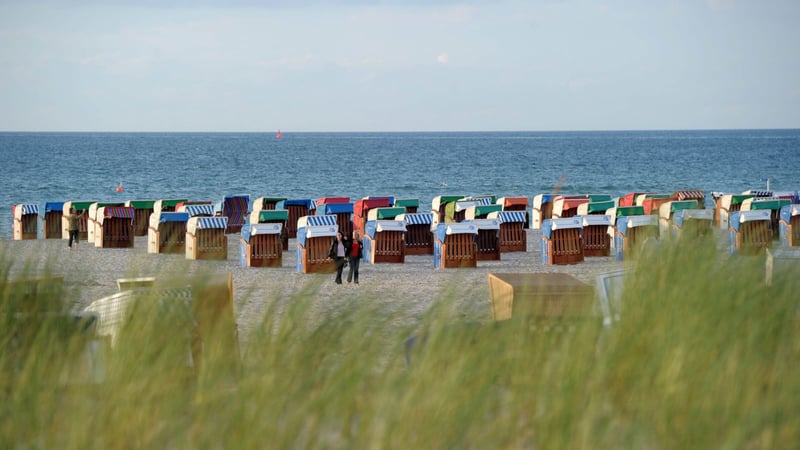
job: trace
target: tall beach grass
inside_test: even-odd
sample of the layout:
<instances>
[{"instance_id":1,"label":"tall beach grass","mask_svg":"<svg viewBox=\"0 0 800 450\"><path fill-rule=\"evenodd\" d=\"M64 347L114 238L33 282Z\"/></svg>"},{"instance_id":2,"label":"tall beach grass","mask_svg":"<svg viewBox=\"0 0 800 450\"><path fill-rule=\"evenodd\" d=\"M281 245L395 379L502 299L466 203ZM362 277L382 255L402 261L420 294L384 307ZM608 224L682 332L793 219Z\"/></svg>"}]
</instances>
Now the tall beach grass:
<instances>
[{"instance_id":1,"label":"tall beach grass","mask_svg":"<svg viewBox=\"0 0 800 450\"><path fill-rule=\"evenodd\" d=\"M620 321L603 328L601 318L580 320L545 331L534 318L517 316L505 322L466 323L453 316L453 299L445 288L421 323L406 327L366 297L333 311L321 311L313 302L320 285L311 282L293 298L269 297L259 328L238 347L207 339L201 347L202 359L186 364L193 342L191 317L158 301L140 301L102 362L102 382L73 382L75 367L83 365L88 334L80 321L58 319L58 314L39 315L30 304L69 305L75 292L56 290L29 299L22 288L8 281L11 256L3 253L0 343L0 448L403 448L554 448L743 449L796 448L800 440L800 279L796 271L778 273L771 287L764 284L764 257L722 257L711 242L665 243L640 255L626 279Z\"/></svg>"}]
</instances>

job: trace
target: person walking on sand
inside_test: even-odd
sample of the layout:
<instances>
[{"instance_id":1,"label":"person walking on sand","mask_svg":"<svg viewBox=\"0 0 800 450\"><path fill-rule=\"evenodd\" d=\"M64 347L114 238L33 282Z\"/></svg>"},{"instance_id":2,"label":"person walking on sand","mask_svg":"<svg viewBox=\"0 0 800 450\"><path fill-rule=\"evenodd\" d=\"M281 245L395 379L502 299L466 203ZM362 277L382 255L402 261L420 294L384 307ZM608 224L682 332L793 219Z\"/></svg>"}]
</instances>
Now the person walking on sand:
<instances>
[{"instance_id":1,"label":"person walking on sand","mask_svg":"<svg viewBox=\"0 0 800 450\"><path fill-rule=\"evenodd\" d=\"M75 208L70 208L69 212L67 216L69 237L68 246L71 251L74 240L76 250L78 248L79 224L79 219L85 214L85 210L80 213L81 214L76 214Z\"/></svg>"},{"instance_id":2,"label":"person walking on sand","mask_svg":"<svg viewBox=\"0 0 800 450\"><path fill-rule=\"evenodd\" d=\"M363 244L358 231L354 230L352 234L352 239L350 242L350 249L348 253L349 265L350 266L347 278L348 284L352 281L359 285L359 266L362 255Z\"/></svg>"},{"instance_id":3,"label":"person walking on sand","mask_svg":"<svg viewBox=\"0 0 800 450\"><path fill-rule=\"evenodd\" d=\"M349 249L349 243L343 236L342 231L337 231L336 237L332 242L329 252L329 256L334 260L336 269L336 276L335 280L336 284L342 284L342 274L348 253Z\"/></svg>"}]
</instances>

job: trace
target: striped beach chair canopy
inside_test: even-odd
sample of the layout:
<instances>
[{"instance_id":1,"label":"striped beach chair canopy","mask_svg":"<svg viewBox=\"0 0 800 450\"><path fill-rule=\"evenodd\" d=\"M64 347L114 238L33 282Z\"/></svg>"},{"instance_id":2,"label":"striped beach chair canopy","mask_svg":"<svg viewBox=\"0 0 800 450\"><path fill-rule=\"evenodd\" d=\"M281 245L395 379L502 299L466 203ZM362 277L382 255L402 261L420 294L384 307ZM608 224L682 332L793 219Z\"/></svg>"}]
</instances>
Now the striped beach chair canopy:
<instances>
[{"instance_id":1,"label":"striped beach chair canopy","mask_svg":"<svg viewBox=\"0 0 800 450\"><path fill-rule=\"evenodd\" d=\"M248 243L250 242L251 236L262 235L280 235L283 227L281 223L263 223L249 224L249 223L243 225L240 233L243 240Z\"/></svg>"},{"instance_id":2,"label":"striped beach chair canopy","mask_svg":"<svg viewBox=\"0 0 800 450\"><path fill-rule=\"evenodd\" d=\"M792 217L796 216L800 216L800 204L792 204L790 205L786 205L781 208L779 215L779 219L787 223L791 223Z\"/></svg>"},{"instance_id":3,"label":"striped beach chair canopy","mask_svg":"<svg viewBox=\"0 0 800 450\"><path fill-rule=\"evenodd\" d=\"M280 221L284 222L288 221L289 215L288 210L279 209L277 210L263 210L253 211L251 214L251 223L262 223Z\"/></svg>"},{"instance_id":4,"label":"striped beach chair canopy","mask_svg":"<svg viewBox=\"0 0 800 450\"><path fill-rule=\"evenodd\" d=\"M679 201L688 200L703 200L705 197L705 192L702 190L680 190L682 191L677 191L672 194L672 198Z\"/></svg>"},{"instance_id":5,"label":"striped beach chair canopy","mask_svg":"<svg viewBox=\"0 0 800 450\"><path fill-rule=\"evenodd\" d=\"M195 204L193 205L186 205L182 208L183 212L187 213L191 217L209 217L215 215L215 209L214 205L208 204Z\"/></svg>"},{"instance_id":6,"label":"striped beach chair canopy","mask_svg":"<svg viewBox=\"0 0 800 450\"><path fill-rule=\"evenodd\" d=\"M433 222L433 214L429 213L406 213L395 216L395 220L402 221L408 225L431 225Z\"/></svg>"},{"instance_id":7,"label":"striped beach chair canopy","mask_svg":"<svg viewBox=\"0 0 800 450\"><path fill-rule=\"evenodd\" d=\"M464 223L470 223L475 224L478 230L499 230L500 226L500 223L498 219L490 219L473 219L465 221Z\"/></svg>"},{"instance_id":8,"label":"striped beach chair canopy","mask_svg":"<svg viewBox=\"0 0 800 450\"><path fill-rule=\"evenodd\" d=\"M221 210L221 215L228 217L230 223L239 225L245 223L250 207L250 196L247 194L240 194L236 195L225 196L222 201Z\"/></svg>"},{"instance_id":9,"label":"striped beach chair canopy","mask_svg":"<svg viewBox=\"0 0 800 450\"><path fill-rule=\"evenodd\" d=\"M323 204L322 209L323 215L348 214L352 214L354 211L354 204L349 202L342 203L327 203ZM320 210L316 210L319 212Z\"/></svg>"},{"instance_id":10,"label":"striped beach chair canopy","mask_svg":"<svg viewBox=\"0 0 800 450\"><path fill-rule=\"evenodd\" d=\"M394 231L407 232L405 222L394 220L368 220L365 225L365 234L371 238L375 238L377 233L387 231Z\"/></svg>"},{"instance_id":11,"label":"striped beach chair canopy","mask_svg":"<svg viewBox=\"0 0 800 450\"><path fill-rule=\"evenodd\" d=\"M473 223L462 222L460 223L439 223L434 232L434 236L440 241L444 242L447 235L462 234L469 234L478 235L478 227Z\"/></svg>"},{"instance_id":12,"label":"striped beach chair canopy","mask_svg":"<svg viewBox=\"0 0 800 450\"><path fill-rule=\"evenodd\" d=\"M97 215L97 221L102 225L105 219L116 218L133 219L135 216L135 210L133 207L117 206L103 206L98 210Z\"/></svg>"},{"instance_id":13,"label":"striped beach chair canopy","mask_svg":"<svg viewBox=\"0 0 800 450\"><path fill-rule=\"evenodd\" d=\"M739 232L742 223L757 221L771 221L771 215L770 210L752 210L750 211L736 211L731 214L729 223L731 228Z\"/></svg>"},{"instance_id":14,"label":"striped beach chair canopy","mask_svg":"<svg viewBox=\"0 0 800 450\"><path fill-rule=\"evenodd\" d=\"M297 228L306 227L328 227L333 225L337 225L337 217L334 215L308 215L299 218L297 222Z\"/></svg>"},{"instance_id":15,"label":"striped beach chair canopy","mask_svg":"<svg viewBox=\"0 0 800 450\"><path fill-rule=\"evenodd\" d=\"M187 232L194 233L199 230L206 229L226 229L227 225L227 217L209 217L195 216L189 218L187 222Z\"/></svg>"},{"instance_id":16,"label":"striped beach chair canopy","mask_svg":"<svg viewBox=\"0 0 800 450\"><path fill-rule=\"evenodd\" d=\"M713 220L714 212L712 209L684 209L682 210L676 211L672 218L673 224L679 227L683 227L684 223L690 220L704 220L709 221Z\"/></svg>"},{"instance_id":17,"label":"striped beach chair canopy","mask_svg":"<svg viewBox=\"0 0 800 450\"><path fill-rule=\"evenodd\" d=\"M742 192L742 194L747 195L749 195L753 197L772 197L773 195L773 191L763 190L749 190Z\"/></svg>"},{"instance_id":18,"label":"striped beach chair canopy","mask_svg":"<svg viewBox=\"0 0 800 450\"><path fill-rule=\"evenodd\" d=\"M39 206L36 204L18 204L12 206L14 218L20 219L22 216L27 215L33 214L38 215L39 213Z\"/></svg>"},{"instance_id":19,"label":"striped beach chair canopy","mask_svg":"<svg viewBox=\"0 0 800 450\"><path fill-rule=\"evenodd\" d=\"M338 230L338 226L335 215L323 215L315 216L304 216L298 219L297 226L297 242L304 248L308 239L320 237L335 237Z\"/></svg>"},{"instance_id":20,"label":"striped beach chair canopy","mask_svg":"<svg viewBox=\"0 0 800 450\"><path fill-rule=\"evenodd\" d=\"M583 227L581 217L577 216L573 216L575 217L551 219L545 219L542 223L542 235L549 239L552 237L552 232L556 230L581 228Z\"/></svg>"},{"instance_id":21,"label":"striped beach chair canopy","mask_svg":"<svg viewBox=\"0 0 800 450\"><path fill-rule=\"evenodd\" d=\"M501 223L525 223L527 214L527 212L523 211L495 211L497 212L492 212L487 215L487 218L492 219L497 219Z\"/></svg>"}]
</instances>

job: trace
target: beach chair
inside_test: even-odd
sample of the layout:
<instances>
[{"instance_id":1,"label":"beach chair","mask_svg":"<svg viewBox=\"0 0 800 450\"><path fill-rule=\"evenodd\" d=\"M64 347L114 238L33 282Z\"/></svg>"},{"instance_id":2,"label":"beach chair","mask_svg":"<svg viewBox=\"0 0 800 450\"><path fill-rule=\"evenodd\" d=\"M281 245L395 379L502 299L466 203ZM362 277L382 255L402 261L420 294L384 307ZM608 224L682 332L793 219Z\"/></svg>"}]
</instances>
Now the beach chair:
<instances>
[{"instance_id":1,"label":"beach chair","mask_svg":"<svg viewBox=\"0 0 800 450\"><path fill-rule=\"evenodd\" d=\"M185 236L186 250L186 259L195 260L226 260L228 252L228 242L225 232L227 224L227 217L210 217L197 216L188 218L187 225L187 231Z\"/></svg>"},{"instance_id":2,"label":"beach chair","mask_svg":"<svg viewBox=\"0 0 800 450\"><path fill-rule=\"evenodd\" d=\"M796 204L782 206L780 213L779 227L780 235L780 242L782 246L789 247L796 247L800 246L800 205Z\"/></svg>"},{"instance_id":3,"label":"beach chair","mask_svg":"<svg viewBox=\"0 0 800 450\"><path fill-rule=\"evenodd\" d=\"M176 207L180 204L185 204L189 199L160 199L155 201L153 209L153 213L164 212L176 212Z\"/></svg>"},{"instance_id":4,"label":"beach chair","mask_svg":"<svg viewBox=\"0 0 800 450\"><path fill-rule=\"evenodd\" d=\"M289 237L288 236L287 225L289 214L288 210L279 209L277 210L264 210L252 211L250 215L250 219L249 223L253 224L260 223L278 223L282 225L281 230L281 237L282 247L284 251L288 251L289 247L288 246Z\"/></svg>"},{"instance_id":5,"label":"beach chair","mask_svg":"<svg viewBox=\"0 0 800 450\"><path fill-rule=\"evenodd\" d=\"M79 214L83 213L81 217L78 220L79 231L78 236L79 240L88 240L89 218L89 208L97 201L68 201L63 204L62 213L62 239L69 239L69 224L66 216L73 207L78 215Z\"/></svg>"},{"instance_id":6,"label":"beach chair","mask_svg":"<svg viewBox=\"0 0 800 450\"><path fill-rule=\"evenodd\" d=\"M581 234L581 240L584 257L608 257L611 253L611 239L608 233L608 229L611 225L611 217L604 214L579 215L582 227Z\"/></svg>"},{"instance_id":7,"label":"beach chair","mask_svg":"<svg viewBox=\"0 0 800 450\"><path fill-rule=\"evenodd\" d=\"M533 203L531 215L530 225L532 229L541 229L544 220L552 218L553 205L553 201L557 195L553 194L539 194L533 197Z\"/></svg>"},{"instance_id":8,"label":"beach chair","mask_svg":"<svg viewBox=\"0 0 800 450\"><path fill-rule=\"evenodd\" d=\"M487 218L498 220L499 224L499 244L501 253L510 252L527 252L527 236L526 229L527 211L511 210L509 211L497 211L488 214Z\"/></svg>"},{"instance_id":9,"label":"beach chair","mask_svg":"<svg viewBox=\"0 0 800 450\"><path fill-rule=\"evenodd\" d=\"M468 268L477 266L477 245L475 241L478 232L477 227L474 223L438 223L434 232L434 268Z\"/></svg>"},{"instance_id":10,"label":"beach chair","mask_svg":"<svg viewBox=\"0 0 800 450\"><path fill-rule=\"evenodd\" d=\"M95 247L102 248L134 248L133 223L135 212L133 207L117 206L102 206L97 213L97 222L95 232Z\"/></svg>"},{"instance_id":11,"label":"beach chair","mask_svg":"<svg viewBox=\"0 0 800 450\"><path fill-rule=\"evenodd\" d=\"M365 233L363 239L363 245L362 260L368 263L405 263L405 237L406 229L404 221L392 220L379 219L375 220L368 220L365 226Z\"/></svg>"},{"instance_id":12,"label":"beach chair","mask_svg":"<svg viewBox=\"0 0 800 450\"><path fill-rule=\"evenodd\" d=\"M337 203L326 203L321 206L317 203L317 213L322 212L323 215L332 215L336 216L339 229L342 232L343 236L352 237L353 225L352 217L354 209L354 204L348 201L349 202Z\"/></svg>"},{"instance_id":13,"label":"beach chair","mask_svg":"<svg viewBox=\"0 0 800 450\"><path fill-rule=\"evenodd\" d=\"M94 301L83 311L97 315L97 334L107 339L113 352L126 345L126 323L139 317L150 317L136 313L157 311L159 317L166 317L174 321L171 325L170 336L181 341L173 344L184 346L185 352L176 352L181 356L174 362L175 376L184 375L188 378L196 376L201 365L206 372L213 370L223 370L234 376L241 367L238 332L233 307L233 282L231 272L187 276L174 275L153 280L150 286L127 290ZM136 350L150 353L163 352L162 347L142 348Z\"/></svg>"},{"instance_id":14,"label":"beach chair","mask_svg":"<svg viewBox=\"0 0 800 450\"><path fill-rule=\"evenodd\" d=\"M155 200L129 200L125 202L124 206L129 207L134 207L135 215L133 222L134 230L134 236L144 236L148 235L151 214L154 212Z\"/></svg>"},{"instance_id":15,"label":"beach chair","mask_svg":"<svg viewBox=\"0 0 800 450\"><path fill-rule=\"evenodd\" d=\"M410 214L417 213L419 208L419 199L395 199L393 206L396 207L400 207L405 209L404 214Z\"/></svg>"},{"instance_id":16,"label":"beach chair","mask_svg":"<svg viewBox=\"0 0 800 450\"><path fill-rule=\"evenodd\" d=\"M594 311L595 293L594 287L579 280L571 275L560 273L488 273L491 309L494 320L498 321L523 318L553 325L559 322L595 317Z\"/></svg>"},{"instance_id":17,"label":"beach chair","mask_svg":"<svg viewBox=\"0 0 800 450\"><path fill-rule=\"evenodd\" d=\"M328 204L342 204L351 203L349 197L322 197L316 200L317 211L315 213L319 214L322 208L321 207Z\"/></svg>"},{"instance_id":18,"label":"beach chair","mask_svg":"<svg viewBox=\"0 0 800 450\"><path fill-rule=\"evenodd\" d=\"M717 216L719 219L718 225L720 229L727 230L729 229L729 224L730 216L732 213L740 210L742 203L747 199L755 197L749 194L724 194L718 199L717 206Z\"/></svg>"},{"instance_id":19,"label":"beach chair","mask_svg":"<svg viewBox=\"0 0 800 450\"><path fill-rule=\"evenodd\" d=\"M273 210L277 209L277 204L288 199L284 197L274 197L264 196L256 199L253 203L252 208L252 212L264 210Z\"/></svg>"},{"instance_id":20,"label":"beach chair","mask_svg":"<svg viewBox=\"0 0 800 450\"><path fill-rule=\"evenodd\" d=\"M791 200L787 198L765 197L759 198L751 198L744 201L741 207L741 211L760 210L770 210L770 228L774 240L779 240L779 234L780 209L784 206L791 204Z\"/></svg>"},{"instance_id":21,"label":"beach chair","mask_svg":"<svg viewBox=\"0 0 800 450\"><path fill-rule=\"evenodd\" d=\"M148 253L158 254L163 253L182 254L186 254L186 241L187 223L190 216L184 212L155 212L150 215L148 231Z\"/></svg>"},{"instance_id":22,"label":"beach chair","mask_svg":"<svg viewBox=\"0 0 800 450\"><path fill-rule=\"evenodd\" d=\"M250 196L247 194L235 195L225 196L222 201L221 210L221 215L228 218L227 224L226 233L239 233L243 225L247 222L250 204Z\"/></svg>"},{"instance_id":23,"label":"beach chair","mask_svg":"<svg viewBox=\"0 0 800 450\"><path fill-rule=\"evenodd\" d=\"M61 239L62 235L62 228L63 206L64 202L46 202L42 211L40 219L41 221L41 237L44 239Z\"/></svg>"},{"instance_id":24,"label":"beach chair","mask_svg":"<svg viewBox=\"0 0 800 450\"><path fill-rule=\"evenodd\" d=\"M581 240L581 234L582 226L581 217L561 218L545 219L542 224L542 232L541 237L542 241L542 260L545 265L557 265L576 264L584 261L584 255Z\"/></svg>"},{"instance_id":25,"label":"beach chair","mask_svg":"<svg viewBox=\"0 0 800 450\"><path fill-rule=\"evenodd\" d=\"M335 239L338 228L335 215L321 215L319 216L304 216L299 219L297 224L296 259L296 271L307 274L314 273L332 273L336 271L335 262L329 255L332 240Z\"/></svg>"},{"instance_id":26,"label":"beach chair","mask_svg":"<svg viewBox=\"0 0 800 450\"><path fill-rule=\"evenodd\" d=\"M38 224L39 206L35 204L18 204L12 206L13 225L12 234L13 240L29 240L38 238Z\"/></svg>"},{"instance_id":27,"label":"beach chair","mask_svg":"<svg viewBox=\"0 0 800 450\"><path fill-rule=\"evenodd\" d=\"M390 207L394 201L393 197L365 197L354 202L353 221L353 229L358 231L363 236L365 232L365 223L369 220L368 215L370 210L376 208Z\"/></svg>"},{"instance_id":28,"label":"beach chair","mask_svg":"<svg viewBox=\"0 0 800 450\"><path fill-rule=\"evenodd\" d=\"M240 263L242 267L282 267L282 263L283 247L281 238L283 227L281 223L261 223L253 224L247 223L241 228L240 251Z\"/></svg>"},{"instance_id":29,"label":"beach chair","mask_svg":"<svg viewBox=\"0 0 800 450\"><path fill-rule=\"evenodd\" d=\"M658 217L650 214L642 215L628 215L618 216L615 223L614 232L615 246L614 244L615 255L617 260L631 259L635 258L637 251L642 244L646 240L650 238L657 239L659 234L658 221Z\"/></svg>"},{"instance_id":30,"label":"beach chair","mask_svg":"<svg viewBox=\"0 0 800 450\"><path fill-rule=\"evenodd\" d=\"M516 211L525 213L525 217L524 228L530 228L529 214L527 212L529 205L529 199L525 196L515 196L513 197L501 197L497 199L495 203L502 206L502 211Z\"/></svg>"},{"instance_id":31,"label":"beach chair","mask_svg":"<svg viewBox=\"0 0 800 450\"><path fill-rule=\"evenodd\" d=\"M395 216L395 220L402 221L405 225L406 230L405 235L405 251L406 255L433 255L433 233L431 228L433 223L433 214L429 213L407 213Z\"/></svg>"},{"instance_id":32,"label":"beach chair","mask_svg":"<svg viewBox=\"0 0 800 450\"><path fill-rule=\"evenodd\" d=\"M454 219L452 215L448 216L448 205L464 198L464 196L458 195L441 195L433 198L432 203L433 224L454 222Z\"/></svg>"},{"instance_id":33,"label":"beach chair","mask_svg":"<svg viewBox=\"0 0 800 450\"><path fill-rule=\"evenodd\" d=\"M771 210L763 209L761 210L739 211L731 212L729 231L730 253L742 255L758 255L763 253L772 243L771 219Z\"/></svg>"},{"instance_id":34,"label":"beach chair","mask_svg":"<svg viewBox=\"0 0 800 450\"><path fill-rule=\"evenodd\" d=\"M501 259L500 230L500 223L498 219L474 219L470 220L465 220L464 223L471 223L475 224L478 230L475 241L477 246L477 250L476 259L480 261L487 260L494 260L498 261ZM490 205L493 206L500 206L498 205Z\"/></svg>"},{"instance_id":35,"label":"beach chair","mask_svg":"<svg viewBox=\"0 0 800 450\"><path fill-rule=\"evenodd\" d=\"M367 215L367 221L382 220L393 220L399 215L405 213L405 208L401 207L381 207L370 209Z\"/></svg>"},{"instance_id":36,"label":"beach chair","mask_svg":"<svg viewBox=\"0 0 800 450\"><path fill-rule=\"evenodd\" d=\"M298 220L302 217L314 214L317 207L312 199L286 199L279 203L274 207L277 209L284 209L288 211L287 228L287 233L289 238L297 238L297 226Z\"/></svg>"},{"instance_id":37,"label":"beach chair","mask_svg":"<svg viewBox=\"0 0 800 450\"><path fill-rule=\"evenodd\" d=\"M673 217L677 212L688 209L695 210L700 209L696 200L687 200L681 201L673 200L662 203L659 207L658 213L659 219L659 234L662 239L672 237L673 233Z\"/></svg>"},{"instance_id":38,"label":"beach chair","mask_svg":"<svg viewBox=\"0 0 800 450\"><path fill-rule=\"evenodd\" d=\"M98 212L100 208L108 206L111 207L124 207L126 202L96 202L89 206L87 225L87 240L92 243L97 247L101 246L98 242L97 237L99 226L99 216Z\"/></svg>"}]
</instances>

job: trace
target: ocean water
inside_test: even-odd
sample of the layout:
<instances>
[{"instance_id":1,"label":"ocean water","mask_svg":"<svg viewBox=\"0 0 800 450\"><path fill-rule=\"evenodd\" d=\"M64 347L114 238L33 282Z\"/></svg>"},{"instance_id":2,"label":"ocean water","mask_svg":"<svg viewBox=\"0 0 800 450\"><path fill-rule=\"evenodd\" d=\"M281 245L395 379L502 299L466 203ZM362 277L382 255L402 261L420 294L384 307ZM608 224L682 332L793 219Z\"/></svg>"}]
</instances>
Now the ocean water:
<instances>
[{"instance_id":1,"label":"ocean water","mask_svg":"<svg viewBox=\"0 0 800 450\"><path fill-rule=\"evenodd\" d=\"M764 179L769 178L773 191L800 191L800 129L784 130L759 130L554 132L328 133L283 133L281 140L272 133L0 133L0 161L3 175L0 179L0 239L11 239L12 228L11 208L13 204L76 200L119 201L131 199L187 198L220 201L225 195L278 196L315 199L327 196L349 196L353 200L366 196L390 196L420 199L422 211L429 209L432 198L438 195L466 195L529 196L556 190L565 194L605 193L617 196L634 191L672 192L687 189L732 192L767 188ZM115 191L121 183L123 192Z\"/></svg>"}]
</instances>

